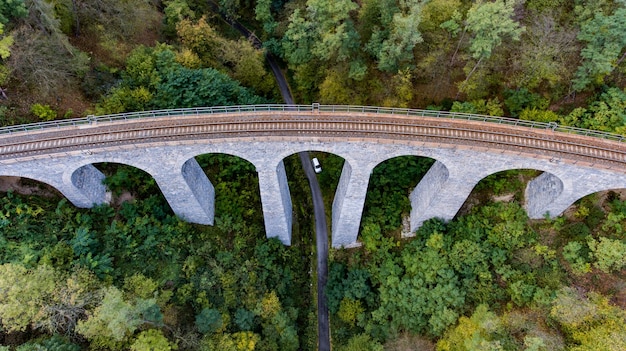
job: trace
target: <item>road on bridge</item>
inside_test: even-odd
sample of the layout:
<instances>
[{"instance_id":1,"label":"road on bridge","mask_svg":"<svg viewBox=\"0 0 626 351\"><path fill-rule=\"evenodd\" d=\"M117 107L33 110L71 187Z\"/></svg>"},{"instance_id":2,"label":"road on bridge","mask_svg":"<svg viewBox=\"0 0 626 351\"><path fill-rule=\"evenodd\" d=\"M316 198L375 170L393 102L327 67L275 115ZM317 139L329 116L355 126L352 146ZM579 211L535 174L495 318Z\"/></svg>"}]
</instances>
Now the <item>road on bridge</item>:
<instances>
[{"instance_id":1,"label":"road on bridge","mask_svg":"<svg viewBox=\"0 0 626 351\"><path fill-rule=\"evenodd\" d=\"M325 290L327 281L328 269L328 235L326 218L321 190L311 163L309 152L305 151L299 153L301 164L309 183L314 208L317 260L317 304L318 326L318 351L330 351L330 341L329 318L328 309L325 296ZM271 53L266 53L266 59L276 80L285 103L291 105L295 104L287 81L282 71ZM209 5L230 25L237 30L253 43L259 49L262 45L261 41L250 31L245 27L233 19L229 18L220 11L218 5L212 1L209 1Z\"/></svg>"}]
</instances>

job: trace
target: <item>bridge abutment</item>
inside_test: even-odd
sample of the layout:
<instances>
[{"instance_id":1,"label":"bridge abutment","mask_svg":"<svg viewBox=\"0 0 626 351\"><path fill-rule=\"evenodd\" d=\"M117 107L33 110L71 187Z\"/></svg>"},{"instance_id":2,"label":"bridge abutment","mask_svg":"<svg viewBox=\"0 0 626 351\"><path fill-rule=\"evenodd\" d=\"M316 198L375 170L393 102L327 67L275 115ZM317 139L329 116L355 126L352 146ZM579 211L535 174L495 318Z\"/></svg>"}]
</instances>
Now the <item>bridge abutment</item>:
<instances>
[{"instance_id":1,"label":"bridge abutment","mask_svg":"<svg viewBox=\"0 0 626 351\"><path fill-rule=\"evenodd\" d=\"M291 245L292 223L292 205L284 164L281 160L275 169L257 169L262 206L265 224L266 235L268 238L275 237L279 239L284 245Z\"/></svg>"}]
</instances>

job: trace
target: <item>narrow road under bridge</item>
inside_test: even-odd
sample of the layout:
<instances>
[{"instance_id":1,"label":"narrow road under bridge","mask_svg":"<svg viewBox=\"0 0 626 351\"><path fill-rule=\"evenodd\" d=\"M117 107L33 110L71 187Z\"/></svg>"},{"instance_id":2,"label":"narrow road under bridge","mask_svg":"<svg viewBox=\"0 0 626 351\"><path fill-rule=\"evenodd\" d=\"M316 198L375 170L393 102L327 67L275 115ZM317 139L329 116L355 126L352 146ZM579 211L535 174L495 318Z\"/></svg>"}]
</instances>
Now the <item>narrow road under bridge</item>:
<instances>
[{"instance_id":1,"label":"narrow road under bridge","mask_svg":"<svg viewBox=\"0 0 626 351\"><path fill-rule=\"evenodd\" d=\"M318 351L330 351L330 341L329 318L328 308L325 296L325 290L327 282L328 268L328 229L321 190L311 163L311 159L308 152L299 152L302 167L308 180L312 197L314 209L316 242L317 260L317 304L318 326ZM266 58L267 62L270 67L279 87L282 96L285 103L291 105L295 104L287 81L282 71L271 53L267 53ZM212 1L207 1L212 9L219 14L226 22L252 42L258 48L262 47L261 41L250 31L235 20L224 15L220 10L218 5Z\"/></svg>"}]
</instances>

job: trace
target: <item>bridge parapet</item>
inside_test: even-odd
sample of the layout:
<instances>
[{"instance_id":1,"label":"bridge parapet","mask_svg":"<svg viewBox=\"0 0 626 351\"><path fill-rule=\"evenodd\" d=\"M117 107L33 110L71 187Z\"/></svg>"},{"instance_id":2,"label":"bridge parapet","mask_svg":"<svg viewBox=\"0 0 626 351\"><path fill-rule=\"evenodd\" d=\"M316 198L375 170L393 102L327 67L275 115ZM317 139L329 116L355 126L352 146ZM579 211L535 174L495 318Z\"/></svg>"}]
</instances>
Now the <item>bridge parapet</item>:
<instances>
[{"instance_id":1,"label":"bridge parapet","mask_svg":"<svg viewBox=\"0 0 626 351\"><path fill-rule=\"evenodd\" d=\"M559 125L554 122L549 123L523 120L512 118L467 113L431 110L366 106L340 105L322 105L318 103L308 105L295 105L271 104L227 106L188 108L132 112L97 116L91 115L84 118L69 119L35 123L12 126L0 127L0 134L7 134L55 129L105 123L125 121L140 119L148 119L193 116L253 114L259 112L277 112L296 113L300 112L321 113L331 113L339 116L343 113L364 113L378 115L382 117L387 116L425 117L464 120L540 129L570 134L581 135L621 142L626 142L626 136L618 134Z\"/></svg>"}]
</instances>

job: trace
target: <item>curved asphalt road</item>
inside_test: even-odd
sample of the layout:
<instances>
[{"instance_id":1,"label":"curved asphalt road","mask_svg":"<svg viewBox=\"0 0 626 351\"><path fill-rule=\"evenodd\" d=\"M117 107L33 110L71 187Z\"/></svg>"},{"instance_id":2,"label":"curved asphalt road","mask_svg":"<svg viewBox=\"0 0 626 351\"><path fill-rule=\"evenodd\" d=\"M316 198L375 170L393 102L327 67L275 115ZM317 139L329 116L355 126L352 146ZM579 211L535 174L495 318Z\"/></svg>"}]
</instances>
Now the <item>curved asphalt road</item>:
<instances>
[{"instance_id":1,"label":"curved asphalt road","mask_svg":"<svg viewBox=\"0 0 626 351\"><path fill-rule=\"evenodd\" d=\"M299 153L302 166L309 183L313 201L315 221L315 226L317 254L317 288L318 332L318 351L330 351L330 338L328 309L325 296L325 290L327 281L328 269L328 239L327 224L321 190L314 171L309 153L307 151ZM266 59L274 75L285 103L290 104L295 104L288 84L282 71L271 53L266 53ZM252 40L253 45L258 48L262 48L262 43L255 35L242 25L235 20L227 17L219 10L219 6L214 2L209 0L208 4L215 12L220 14L223 19L247 38Z\"/></svg>"}]
</instances>

